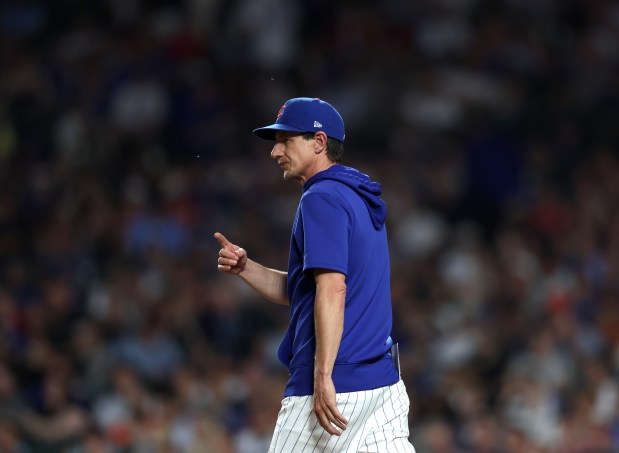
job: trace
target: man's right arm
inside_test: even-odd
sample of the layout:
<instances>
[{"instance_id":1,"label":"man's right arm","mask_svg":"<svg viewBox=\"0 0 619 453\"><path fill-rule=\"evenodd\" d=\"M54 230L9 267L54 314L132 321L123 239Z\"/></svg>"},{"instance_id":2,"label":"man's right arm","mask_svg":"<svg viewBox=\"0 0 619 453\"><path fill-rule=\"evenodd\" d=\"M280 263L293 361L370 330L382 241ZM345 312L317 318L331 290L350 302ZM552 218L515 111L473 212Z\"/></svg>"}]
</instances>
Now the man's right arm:
<instances>
[{"instance_id":1,"label":"man's right arm","mask_svg":"<svg viewBox=\"0 0 619 453\"><path fill-rule=\"evenodd\" d=\"M222 248L220 249L218 263L218 270L221 272L238 276L243 279L246 283L264 297L273 302L284 305L289 305L287 294L287 273L282 271L268 268L248 258L247 253L243 248L229 242L222 234L217 232L213 235L219 242Z\"/></svg>"},{"instance_id":2,"label":"man's right arm","mask_svg":"<svg viewBox=\"0 0 619 453\"><path fill-rule=\"evenodd\" d=\"M265 298L273 302L284 305L289 305L287 293L287 273L279 270L268 268L252 260L248 259L244 270L238 274L245 282Z\"/></svg>"}]
</instances>

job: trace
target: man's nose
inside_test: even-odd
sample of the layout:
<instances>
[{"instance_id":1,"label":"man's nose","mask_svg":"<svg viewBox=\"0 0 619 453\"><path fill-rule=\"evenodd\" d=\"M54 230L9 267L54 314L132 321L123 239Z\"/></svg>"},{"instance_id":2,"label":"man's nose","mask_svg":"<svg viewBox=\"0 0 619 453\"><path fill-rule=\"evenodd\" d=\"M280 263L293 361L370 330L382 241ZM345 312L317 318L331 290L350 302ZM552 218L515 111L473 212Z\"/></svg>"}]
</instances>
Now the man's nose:
<instances>
[{"instance_id":1,"label":"man's nose","mask_svg":"<svg viewBox=\"0 0 619 453\"><path fill-rule=\"evenodd\" d=\"M274 159L276 159L282 155L282 147L280 143L276 143L273 147L271 153L271 157Z\"/></svg>"}]
</instances>

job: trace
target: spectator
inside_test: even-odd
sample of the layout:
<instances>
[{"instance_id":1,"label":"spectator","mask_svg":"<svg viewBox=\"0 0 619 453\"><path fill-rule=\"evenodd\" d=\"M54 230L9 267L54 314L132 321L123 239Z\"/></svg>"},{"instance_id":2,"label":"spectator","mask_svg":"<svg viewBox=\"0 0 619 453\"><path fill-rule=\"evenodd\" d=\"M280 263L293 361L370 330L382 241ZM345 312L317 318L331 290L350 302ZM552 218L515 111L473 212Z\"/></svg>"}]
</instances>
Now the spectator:
<instances>
[{"instance_id":1,"label":"spectator","mask_svg":"<svg viewBox=\"0 0 619 453\"><path fill-rule=\"evenodd\" d=\"M20 427L25 433L34 451L42 452L60 452L69 447L78 443L86 431L88 420L87 415L81 408L69 401L66 385L54 376L47 376L43 382L42 395L42 406L40 411L29 410L23 413L19 418Z\"/></svg>"}]
</instances>

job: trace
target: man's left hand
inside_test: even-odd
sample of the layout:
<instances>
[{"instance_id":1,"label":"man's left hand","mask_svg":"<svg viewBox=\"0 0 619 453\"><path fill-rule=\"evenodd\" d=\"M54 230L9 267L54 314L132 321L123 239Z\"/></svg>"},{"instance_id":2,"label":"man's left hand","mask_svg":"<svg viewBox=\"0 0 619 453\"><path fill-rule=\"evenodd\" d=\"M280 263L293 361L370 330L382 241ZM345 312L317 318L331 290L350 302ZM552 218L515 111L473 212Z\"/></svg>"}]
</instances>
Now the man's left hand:
<instances>
[{"instance_id":1,"label":"man's left hand","mask_svg":"<svg viewBox=\"0 0 619 453\"><path fill-rule=\"evenodd\" d=\"M313 409L319 423L329 434L338 436L342 433L336 427L344 431L348 422L345 417L341 414L337 407L336 400L336 394L334 385L331 377L324 377L315 376L314 384Z\"/></svg>"}]
</instances>

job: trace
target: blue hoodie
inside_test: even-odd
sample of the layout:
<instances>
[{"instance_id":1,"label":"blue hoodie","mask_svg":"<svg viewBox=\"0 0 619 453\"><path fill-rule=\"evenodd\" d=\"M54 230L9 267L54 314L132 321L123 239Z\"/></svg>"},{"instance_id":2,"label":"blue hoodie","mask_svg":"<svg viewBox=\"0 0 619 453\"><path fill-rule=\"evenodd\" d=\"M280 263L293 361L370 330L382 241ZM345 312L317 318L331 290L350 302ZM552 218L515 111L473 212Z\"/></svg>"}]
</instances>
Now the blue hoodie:
<instances>
[{"instance_id":1,"label":"blue hoodie","mask_svg":"<svg viewBox=\"0 0 619 453\"><path fill-rule=\"evenodd\" d=\"M288 294L291 310L290 326L279 348L279 358L289 368L290 376L284 396L300 396L313 394L313 376L315 349L314 304L316 289L313 273L314 268L328 269L346 274L347 292L346 296L343 334L332 376L337 393L367 390L393 384L399 380L399 372L393 365L390 349L393 343L390 336L392 325L392 313L390 289L390 265L385 223L387 207L381 197L381 184L370 180L368 176L350 167L335 165L311 177L305 184L293 226L288 269Z\"/></svg>"}]
</instances>

